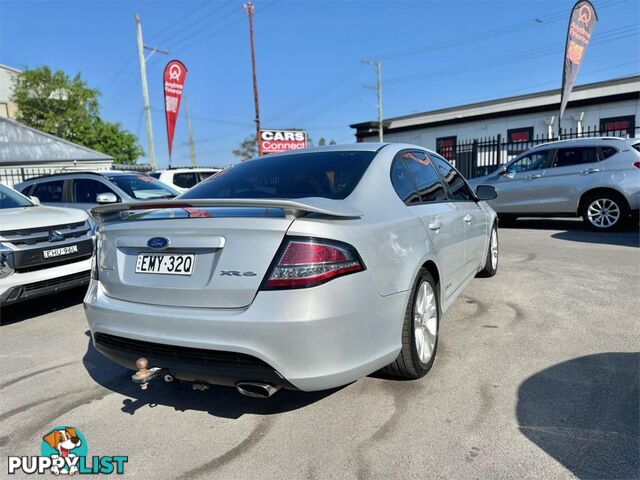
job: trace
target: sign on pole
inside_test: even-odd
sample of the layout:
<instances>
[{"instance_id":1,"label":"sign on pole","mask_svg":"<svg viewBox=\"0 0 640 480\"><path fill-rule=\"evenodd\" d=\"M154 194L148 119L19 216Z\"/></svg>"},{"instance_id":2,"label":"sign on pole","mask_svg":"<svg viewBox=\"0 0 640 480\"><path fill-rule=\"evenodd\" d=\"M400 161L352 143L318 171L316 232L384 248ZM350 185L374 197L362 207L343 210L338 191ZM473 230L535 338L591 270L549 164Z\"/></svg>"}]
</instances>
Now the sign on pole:
<instances>
[{"instance_id":1,"label":"sign on pole","mask_svg":"<svg viewBox=\"0 0 640 480\"><path fill-rule=\"evenodd\" d=\"M172 146L176 123L185 80L187 72L187 70L183 63L177 60L172 60L166 66L164 72L164 89L165 111L168 143L169 157L169 163L171 162Z\"/></svg>"},{"instance_id":2,"label":"sign on pole","mask_svg":"<svg viewBox=\"0 0 640 480\"><path fill-rule=\"evenodd\" d=\"M302 130L260 130L259 146L261 150L262 154L278 153L287 151L307 148L308 142L307 132Z\"/></svg>"},{"instance_id":3,"label":"sign on pole","mask_svg":"<svg viewBox=\"0 0 640 480\"><path fill-rule=\"evenodd\" d=\"M574 6L571 13L567 36L564 60L563 76L561 94L561 103L559 117L559 126L571 92L586 49L588 47L592 33L598 20L597 15L593 6L588 0L579 0Z\"/></svg>"}]
</instances>

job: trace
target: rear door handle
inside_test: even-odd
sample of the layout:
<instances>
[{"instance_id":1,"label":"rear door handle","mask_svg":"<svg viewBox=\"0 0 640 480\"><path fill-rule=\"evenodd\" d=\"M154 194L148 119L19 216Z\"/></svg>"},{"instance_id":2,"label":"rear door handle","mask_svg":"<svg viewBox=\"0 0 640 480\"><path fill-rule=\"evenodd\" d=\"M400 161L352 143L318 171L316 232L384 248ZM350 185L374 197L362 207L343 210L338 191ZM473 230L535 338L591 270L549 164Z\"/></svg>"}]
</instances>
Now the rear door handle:
<instances>
[{"instance_id":1,"label":"rear door handle","mask_svg":"<svg viewBox=\"0 0 640 480\"><path fill-rule=\"evenodd\" d=\"M587 174L595 173L600 172L600 169L598 168L588 168L590 169L583 170L581 173L586 175Z\"/></svg>"},{"instance_id":2,"label":"rear door handle","mask_svg":"<svg viewBox=\"0 0 640 480\"><path fill-rule=\"evenodd\" d=\"M429 229L434 231L437 232L439 231L442 225L440 221L435 221L431 223L428 226Z\"/></svg>"},{"instance_id":3,"label":"rear door handle","mask_svg":"<svg viewBox=\"0 0 640 480\"><path fill-rule=\"evenodd\" d=\"M472 219L471 215L466 215L463 219L465 223L470 224Z\"/></svg>"}]
</instances>

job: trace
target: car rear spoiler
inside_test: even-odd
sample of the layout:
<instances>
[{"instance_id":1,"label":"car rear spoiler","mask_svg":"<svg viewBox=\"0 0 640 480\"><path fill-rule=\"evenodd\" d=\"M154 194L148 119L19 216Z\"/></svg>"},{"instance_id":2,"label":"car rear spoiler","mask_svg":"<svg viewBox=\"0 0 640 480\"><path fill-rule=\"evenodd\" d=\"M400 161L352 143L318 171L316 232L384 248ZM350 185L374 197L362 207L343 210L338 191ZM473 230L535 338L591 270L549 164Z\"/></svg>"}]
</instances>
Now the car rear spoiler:
<instances>
[{"instance_id":1,"label":"car rear spoiler","mask_svg":"<svg viewBox=\"0 0 640 480\"><path fill-rule=\"evenodd\" d=\"M109 204L93 208L90 213L99 221L103 221L108 218L113 218L113 214L130 211L160 209L217 207L278 208L284 210L285 215L300 216L306 213L312 213L341 218L361 218L364 214L357 209L345 204L341 201L318 197L310 197L293 200L279 199L183 199L156 201L147 201Z\"/></svg>"}]
</instances>

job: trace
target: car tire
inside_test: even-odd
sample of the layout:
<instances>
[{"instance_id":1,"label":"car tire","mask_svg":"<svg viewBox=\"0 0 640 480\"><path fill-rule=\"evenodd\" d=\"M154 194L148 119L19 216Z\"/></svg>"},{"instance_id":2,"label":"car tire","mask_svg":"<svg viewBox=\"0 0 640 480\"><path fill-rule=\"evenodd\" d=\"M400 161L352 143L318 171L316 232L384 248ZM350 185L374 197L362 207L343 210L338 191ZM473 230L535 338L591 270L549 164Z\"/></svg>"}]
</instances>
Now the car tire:
<instances>
[{"instance_id":1,"label":"car tire","mask_svg":"<svg viewBox=\"0 0 640 480\"><path fill-rule=\"evenodd\" d=\"M439 289L430 272L423 267L419 272L406 309L402 331L402 348L396 360L381 370L387 374L398 378L411 379L419 379L429 372L433 365L437 351L440 316Z\"/></svg>"},{"instance_id":2,"label":"car tire","mask_svg":"<svg viewBox=\"0 0 640 480\"><path fill-rule=\"evenodd\" d=\"M477 277L494 277L497 271L499 260L499 251L498 232L497 225L494 224L492 229L484 265L483 269L478 273Z\"/></svg>"},{"instance_id":3,"label":"car tire","mask_svg":"<svg viewBox=\"0 0 640 480\"><path fill-rule=\"evenodd\" d=\"M620 195L609 192L591 194L583 200L579 214L587 226L594 231L613 231L623 227L628 221L630 213L626 200Z\"/></svg>"}]
</instances>

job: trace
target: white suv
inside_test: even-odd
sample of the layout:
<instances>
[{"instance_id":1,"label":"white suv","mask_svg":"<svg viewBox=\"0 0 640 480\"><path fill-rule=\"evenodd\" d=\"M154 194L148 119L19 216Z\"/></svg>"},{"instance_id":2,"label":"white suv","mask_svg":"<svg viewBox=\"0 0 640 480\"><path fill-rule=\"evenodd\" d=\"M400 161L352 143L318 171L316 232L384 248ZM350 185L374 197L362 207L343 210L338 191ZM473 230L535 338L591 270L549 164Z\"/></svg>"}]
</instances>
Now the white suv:
<instances>
[{"instance_id":1,"label":"white suv","mask_svg":"<svg viewBox=\"0 0 640 480\"><path fill-rule=\"evenodd\" d=\"M214 174L222 170L221 168L182 168L180 169L169 169L150 173L149 175L178 190L182 193L185 192L197 184Z\"/></svg>"},{"instance_id":2,"label":"white suv","mask_svg":"<svg viewBox=\"0 0 640 480\"><path fill-rule=\"evenodd\" d=\"M30 199L0 183L0 305L2 306L71 288L88 284L93 250L93 223L84 210L41 206L35 197Z\"/></svg>"}]
</instances>

